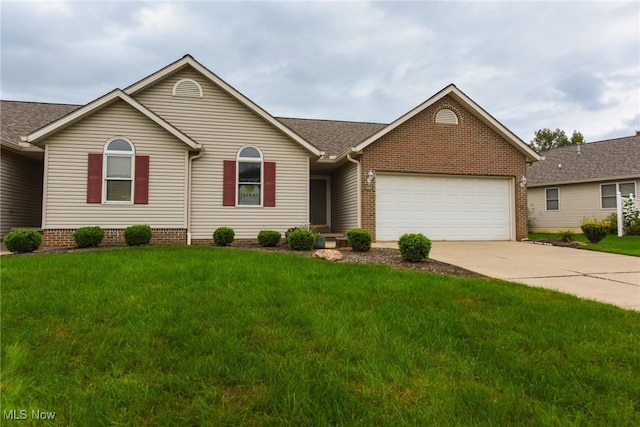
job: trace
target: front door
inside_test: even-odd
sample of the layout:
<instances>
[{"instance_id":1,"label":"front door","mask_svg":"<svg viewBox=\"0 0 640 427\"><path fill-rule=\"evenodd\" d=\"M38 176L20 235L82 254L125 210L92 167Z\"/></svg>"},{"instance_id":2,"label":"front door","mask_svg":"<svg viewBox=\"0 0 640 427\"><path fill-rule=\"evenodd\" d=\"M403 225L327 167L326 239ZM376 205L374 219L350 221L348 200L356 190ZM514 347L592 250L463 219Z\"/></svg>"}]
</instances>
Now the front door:
<instances>
[{"instance_id":1,"label":"front door","mask_svg":"<svg viewBox=\"0 0 640 427\"><path fill-rule=\"evenodd\" d=\"M311 224L318 226L329 226L329 204L328 200L329 190L329 183L328 178L312 178L310 181L310 203L309 214L310 216L309 220Z\"/></svg>"}]
</instances>

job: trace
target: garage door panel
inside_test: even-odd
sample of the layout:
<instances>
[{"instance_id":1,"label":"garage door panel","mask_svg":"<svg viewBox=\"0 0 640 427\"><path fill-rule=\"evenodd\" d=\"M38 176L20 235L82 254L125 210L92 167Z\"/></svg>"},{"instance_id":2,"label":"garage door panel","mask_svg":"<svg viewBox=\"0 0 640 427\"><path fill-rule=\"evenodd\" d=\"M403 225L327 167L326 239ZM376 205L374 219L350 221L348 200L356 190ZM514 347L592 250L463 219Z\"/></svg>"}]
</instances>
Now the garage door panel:
<instances>
[{"instance_id":1,"label":"garage door panel","mask_svg":"<svg viewBox=\"0 0 640 427\"><path fill-rule=\"evenodd\" d=\"M380 175L376 179L376 217L377 239L382 240L395 240L405 233L421 232L434 240L509 240L511 235L510 185L507 179L431 177Z\"/></svg>"}]
</instances>

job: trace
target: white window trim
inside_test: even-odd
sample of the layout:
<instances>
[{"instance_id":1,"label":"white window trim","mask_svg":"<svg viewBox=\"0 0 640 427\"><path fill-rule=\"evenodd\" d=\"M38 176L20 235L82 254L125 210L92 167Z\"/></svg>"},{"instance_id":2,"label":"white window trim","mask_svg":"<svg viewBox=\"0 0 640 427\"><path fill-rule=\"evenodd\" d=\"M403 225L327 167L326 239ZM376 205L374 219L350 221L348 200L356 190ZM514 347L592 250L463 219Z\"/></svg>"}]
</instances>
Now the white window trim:
<instances>
[{"instance_id":1,"label":"white window trim","mask_svg":"<svg viewBox=\"0 0 640 427\"><path fill-rule=\"evenodd\" d=\"M262 208L264 201L264 156L261 150L257 147L253 145L245 145L239 148L236 155L236 176L235 180L236 198L236 207L247 208ZM239 176L240 172L240 168L239 166L240 162L245 163L260 163L260 181L259 185L260 189L260 203L255 205L240 204L240 197L239 186L241 185ZM251 158L241 157L240 154L245 148L252 148L258 151L260 158Z\"/></svg>"},{"instance_id":2,"label":"white window trim","mask_svg":"<svg viewBox=\"0 0 640 427\"><path fill-rule=\"evenodd\" d=\"M134 195L135 187L134 183L135 179L135 147L129 138L121 136L116 136L111 138L105 143L103 151L102 189L102 204L125 205L134 205ZM107 157L126 157L131 159L131 178L107 178ZM107 181L116 181L119 180L128 180L131 184L131 199L128 201L111 201L107 200ZM130 152L107 150L109 144L116 140L125 140L131 147L132 151Z\"/></svg>"},{"instance_id":3,"label":"white window trim","mask_svg":"<svg viewBox=\"0 0 640 427\"><path fill-rule=\"evenodd\" d=\"M545 189L544 193L545 197L545 211L550 212L558 212L561 210L560 201L560 191L559 187L549 187ZM548 209L548 203L549 199L547 197L547 191L550 190L555 190L553 189L557 190L557 198L558 208L556 209Z\"/></svg>"},{"instance_id":4,"label":"white window trim","mask_svg":"<svg viewBox=\"0 0 640 427\"><path fill-rule=\"evenodd\" d=\"M615 185L615 192L614 196L606 196L609 197L613 197L615 198L617 194L620 190L620 185L633 184L635 190L634 197L637 197L637 187L635 181L621 181L623 182L618 182L600 183L600 204L601 210L609 211L614 210L618 207L615 206L610 208L608 207L603 207L603 198L602 187L604 186ZM625 197L628 197L628 194L621 194Z\"/></svg>"}]
</instances>

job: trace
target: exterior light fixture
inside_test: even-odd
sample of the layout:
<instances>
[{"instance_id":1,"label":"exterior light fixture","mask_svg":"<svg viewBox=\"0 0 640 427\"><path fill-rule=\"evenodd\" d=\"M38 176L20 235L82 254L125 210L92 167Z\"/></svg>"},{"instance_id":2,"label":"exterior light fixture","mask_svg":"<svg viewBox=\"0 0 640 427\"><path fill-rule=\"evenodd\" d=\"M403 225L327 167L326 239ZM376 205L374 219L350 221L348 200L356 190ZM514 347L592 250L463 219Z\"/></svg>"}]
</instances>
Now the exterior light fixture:
<instances>
[{"instance_id":1,"label":"exterior light fixture","mask_svg":"<svg viewBox=\"0 0 640 427\"><path fill-rule=\"evenodd\" d=\"M375 176L375 174L372 170L368 170L370 171L366 174L366 183L370 185L370 183L371 185Z\"/></svg>"},{"instance_id":2,"label":"exterior light fixture","mask_svg":"<svg viewBox=\"0 0 640 427\"><path fill-rule=\"evenodd\" d=\"M520 187L526 187L527 181L527 179L524 175L520 178L519 183Z\"/></svg>"}]
</instances>

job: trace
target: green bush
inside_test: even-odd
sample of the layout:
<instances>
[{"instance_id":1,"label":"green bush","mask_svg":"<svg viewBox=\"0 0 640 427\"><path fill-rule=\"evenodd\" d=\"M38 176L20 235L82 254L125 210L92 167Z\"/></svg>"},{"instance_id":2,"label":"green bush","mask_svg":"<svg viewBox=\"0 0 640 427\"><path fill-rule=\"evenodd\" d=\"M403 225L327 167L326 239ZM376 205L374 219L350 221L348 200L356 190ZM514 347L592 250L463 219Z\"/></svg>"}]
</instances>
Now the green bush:
<instances>
[{"instance_id":1,"label":"green bush","mask_svg":"<svg viewBox=\"0 0 640 427\"><path fill-rule=\"evenodd\" d=\"M359 228L355 228L347 231L346 235L348 242L349 246L355 251L365 252L370 250L372 240L371 233L366 230Z\"/></svg>"},{"instance_id":2,"label":"green bush","mask_svg":"<svg viewBox=\"0 0 640 427\"><path fill-rule=\"evenodd\" d=\"M152 231L150 226L146 225L132 225L124 230L123 236L126 244L129 246L136 246L148 244L152 237Z\"/></svg>"},{"instance_id":3,"label":"green bush","mask_svg":"<svg viewBox=\"0 0 640 427\"><path fill-rule=\"evenodd\" d=\"M259 244L264 247L275 247L280 241L281 237L281 233L277 231L273 230L263 230L259 232L257 238Z\"/></svg>"},{"instance_id":4,"label":"green bush","mask_svg":"<svg viewBox=\"0 0 640 427\"><path fill-rule=\"evenodd\" d=\"M592 218L585 217L582 221L581 228L583 232L589 241L594 244L600 242L608 233L610 226L609 222L606 220L599 221L594 217Z\"/></svg>"},{"instance_id":5,"label":"green bush","mask_svg":"<svg viewBox=\"0 0 640 427\"><path fill-rule=\"evenodd\" d=\"M428 258L431 247L431 242L427 237L422 234L418 233L413 234L409 233L401 236L398 242L398 244L402 259L406 261L415 262Z\"/></svg>"},{"instance_id":6,"label":"green bush","mask_svg":"<svg viewBox=\"0 0 640 427\"><path fill-rule=\"evenodd\" d=\"M307 251L312 250L315 242L316 236L312 231L306 229L298 228L288 233L287 242L290 249L298 251Z\"/></svg>"},{"instance_id":7,"label":"green bush","mask_svg":"<svg viewBox=\"0 0 640 427\"><path fill-rule=\"evenodd\" d=\"M576 240L575 233L574 233L570 230L565 230L567 231L563 231L558 234L557 235L557 239L563 242L572 242Z\"/></svg>"},{"instance_id":8,"label":"green bush","mask_svg":"<svg viewBox=\"0 0 640 427\"><path fill-rule=\"evenodd\" d=\"M37 230L19 229L10 232L5 236L3 241L8 250L14 253L27 253L32 252L38 249L42 241L42 236Z\"/></svg>"},{"instance_id":9,"label":"green bush","mask_svg":"<svg viewBox=\"0 0 640 427\"><path fill-rule=\"evenodd\" d=\"M617 227L618 222L617 221L617 213L614 212L607 216L606 221L608 222L609 226L609 234L613 234L617 235L618 232Z\"/></svg>"},{"instance_id":10,"label":"green bush","mask_svg":"<svg viewBox=\"0 0 640 427\"><path fill-rule=\"evenodd\" d=\"M98 226L92 227L82 227L75 230L72 236L78 248L96 247L102 242L105 236L105 232L102 228Z\"/></svg>"},{"instance_id":11,"label":"green bush","mask_svg":"<svg viewBox=\"0 0 640 427\"><path fill-rule=\"evenodd\" d=\"M213 234L213 238L215 245L220 246L227 246L229 245L234 241L235 233L233 229L229 227L221 227L216 229Z\"/></svg>"}]
</instances>

